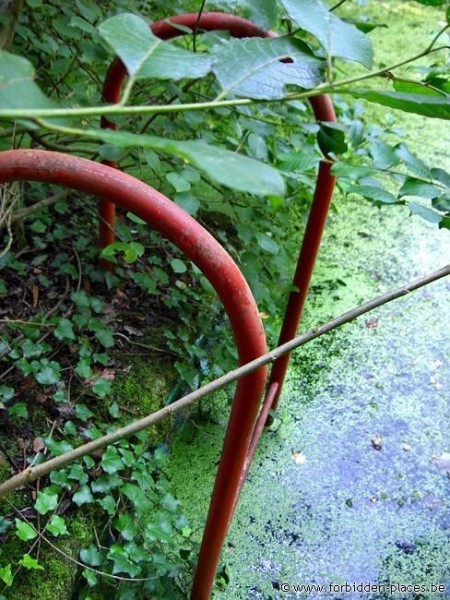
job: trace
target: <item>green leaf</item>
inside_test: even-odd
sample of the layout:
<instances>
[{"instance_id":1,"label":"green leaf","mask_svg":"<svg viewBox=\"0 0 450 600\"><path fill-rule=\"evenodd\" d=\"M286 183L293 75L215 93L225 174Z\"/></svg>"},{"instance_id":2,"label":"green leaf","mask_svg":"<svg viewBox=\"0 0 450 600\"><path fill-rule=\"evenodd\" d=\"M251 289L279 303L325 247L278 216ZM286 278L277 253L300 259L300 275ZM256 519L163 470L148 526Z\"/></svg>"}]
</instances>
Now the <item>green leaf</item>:
<instances>
[{"instance_id":1,"label":"green leaf","mask_svg":"<svg viewBox=\"0 0 450 600\"><path fill-rule=\"evenodd\" d=\"M313 56L307 46L299 40L284 38L246 38L242 39L222 40L213 48L214 63L213 70L223 90L221 96L231 94L249 98L270 100L284 98L286 94L285 85L290 84L306 89L314 88L321 83L325 62ZM292 62L279 62L285 58L289 58Z\"/></svg>"},{"instance_id":2,"label":"green leaf","mask_svg":"<svg viewBox=\"0 0 450 600\"><path fill-rule=\"evenodd\" d=\"M116 512L116 502L113 497L114 496L108 495L103 498L102 499L97 501L100 506L110 515L114 515Z\"/></svg>"},{"instance_id":3,"label":"green leaf","mask_svg":"<svg viewBox=\"0 0 450 600\"><path fill-rule=\"evenodd\" d=\"M72 323L69 319L65 318L61 318L58 323L57 328L53 331L56 338L62 341L72 341L76 339L75 333L74 332Z\"/></svg>"},{"instance_id":4,"label":"green leaf","mask_svg":"<svg viewBox=\"0 0 450 600\"><path fill-rule=\"evenodd\" d=\"M44 440L46 446L49 450L53 456L57 456L69 451L73 449L73 447L70 443L65 440L59 441L49 437L45 437Z\"/></svg>"},{"instance_id":5,"label":"green leaf","mask_svg":"<svg viewBox=\"0 0 450 600\"><path fill-rule=\"evenodd\" d=\"M442 219L442 215L436 211L430 208L414 202L409 202L408 205L411 215L417 215L430 222L434 224L439 224Z\"/></svg>"},{"instance_id":6,"label":"green leaf","mask_svg":"<svg viewBox=\"0 0 450 600\"><path fill-rule=\"evenodd\" d=\"M130 541L134 539L137 534L138 530L137 524L135 518L130 514L123 514L118 517L114 523L114 525L121 534L124 539Z\"/></svg>"},{"instance_id":7,"label":"green leaf","mask_svg":"<svg viewBox=\"0 0 450 600\"><path fill-rule=\"evenodd\" d=\"M94 502L94 498L88 485L82 485L78 490L72 497L73 502L79 506L90 503Z\"/></svg>"},{"instance_id":8,"label":"green leaf","mask_svg":"<svg viewBox=\"0 0 450 600\"><path fill-rule=\"evenodd\" d=\"M395 152L397 155L403 162L410 172L420 178L425 179L432 179L431 171L427 165L420 159L413 154L405 144L400 144L395 148Z\"/></svg>"},{"instance_id":9,"label":"green leaf","mask_svg":"<svg viewBox=\"0 0 450 600\"><path fill-rule=\"evenodd\" d=\"M4 567L0 567L0 578L9 588L12 584L14 579L14 575L12 573L12 566L10 562L9 564Z\"/></svg>"},{"instance_id":10,"label":"green leaf","mask_svg":"<svg viewBox=\"0 0 450 600\"><path fill-rule=\"evenodd\" d=\"M25 419L29 417L29 414L27 405L23 402L18 402L12 406L8 409L9 414L16 417Z\"/></svg>"},{"instance_id":11,"label":"green leaf","mask_svg":"<svg viewBox=\"0 0 450 600\"><path fill-rule=\"evenodd\" d=\"M431 176L433 179L438 181L444 185L450 190L450 174L446 171L444 169L438 168L432 168L431 171Z\"/></svg>"},{"instance_id":12,"label":"green leaf","mask_svg":"<svg viewBox=\"0 0 450 600\"><path fill-rule=\"evenodd\" d=\"M375 186L365 185L355 186L350 187L348 191L354 193L360 194L363 197L381 204L394 204L399 202L395 196L388 192L380 188Z\"/></svg>"},{"instance_id":13,"label":"green leaf","mask_svg":"<svg viewBox=\"0 0 450 600\"><path fill-rule=\"evenodd\" d=\"M16 534L20 539L24 541L28 541L36 538L38 534L36 530L32 526L25 522L18 519L15 519L16 530Z\"/></svg>"},{"instance_id":14,"label":"green leaf","mask_svg":"<svg viewBox=\"0 0 450 600\"><path fill-rule=\"evenodd\" d=\"M121 547L116 544L113 544L110 549L108 553L108 559L113 560L113 568L112 570L113 574L121 573L125 573L134 578L141 573L141 567L131 562L125 550Z\"/></svg>"},{"instance_id":15,"label":"green leaf","mask_svg":"<svg viewBox=\"0 0 450 600\"><path fill-rule=\"evenodd\" d=\"M84 130L83 135L92 138L115 144L121 147L134 147L153 148L188 161L204 172L213 180L229 188L258 195L269 196L285 196L285 183L279 171L271 166L231 151L199 141L183 141L171 140L154 136L135 134L126 132L98 129L100 130Z\"/></svg>"},{"instance_id":16,"label":"green leaf","mask_svg":"<svg viewBox=\"0 0 450 600\"><path fill-rule=\"evenodd\" d=\"M370 146L370 153L374 161L374 165L382 169L386 169L400 162L400 157L395 153L395 149L391 146L383 141L378 140Z\"/></svg>"},{"instance_id":17,"label":"green leaf","mask_svg":"<svg viewBox=\"0 0 450 600\"><path fill-rule=\"evenodd\" d=\"M105 378L100 378L92 385L92 390L98 397L103 398L107 396L111 391L112 386L112 382Z\"/></svg>"},{"instance_id":18,"label":"green leaf","mask_svg":"<svg viewBox=\"0 0 450 600\"><path fill-rule=\"evenodd\" d=\"M138 511L142 512L146 512L152 510L153 504L149 497L138 486L128 483L122 486L121 491L134 505Z\"/></svg>"},{"instance_id":19,"label":"green leaf","mask_svg":"<svg viewBox=\"0 0 450 600\"><path fill-rule=\"evenodd\" d=\"M446 0L416 0L416 2L418 2L424 5L433 6L440 6L444 4L445 4Z\"/></svg>"},{"instance_id":20,"label":"green leaf","mask_svg":"<svg viewBox=\"0 0 450 600\"><path fill-rule=\"evenodd\" d=\"M195 53L161 40L152 33L148 24L142 18L132 14L125 13L113 17L102 23L98 28L100 34L122 60L127 69L129 75L138 78L153 78L178 80L184 78L197 78L205 76L211 69L211 58L204 54Z\"/></svg>"},{"instance_id":21,"label":"green leaf","mask_svg":"<svg viewBox=\"0 0 450 600\"><path fill-rule=\"evenodd\" d=\"M246 5L249 11L250 20L256 24L266 29L269 29L275 25L277 17L277 0L247 0Z\"/></svg>"},{"instance_id":22,"label":"green leaf","mask_svg":"<svg viewBox=\"0 0 450 600\"><path fill-rule=\"evenodd\" d=\"M258 237L258 244L260 248L271 254L276 255L279 251L280 248L277 242L276 242L270 237L261 233Z\"/></svg>"},{"instance_id":23,"label":"green leaf","mask_svg":"<svg viewBox=\"0 0 450 600\"><path fill-rule=\"evenodd\" d=\"M173 259L170 264L172 268L175 273L180 274L186 272L187 268L185 262L179 259Z\"/></svg>"},{"instance_id":24,"label":"green leaf","mask_svg":"<svg viewBox=\"0 0 450 600\"><path fill-rule=\"evenodd\" d=\"M54 361L48 361L43 367L36 375L36 379L40 384L45 385L52 385L58 383L60 380L60 364Z\"/></svg>"},{"instance_id":25,"label":"green leaf","mask_svg":"<svg viewBox=\"0 0 450 600\"><path fill-rule=\"evenodd\" d=\"M75 408L76 415L78 419L83 420L87 420L95 416L94 414L86 405L82 404L77 404Z\"/></svg>"},{"instance_id":26,"label":"green leaf","mask_svg":"<svg viewBox=\"0 0 450 600\"><path fill-rule=\"evenodd\" d=\"M106 348L110 348L114 346L114 339L113 332L105 327L103 327L95 330L95 336L100 343Z\"/></svg>"},{"instance_id":27,"label":"green leaf","mask_svg":"<svg viewBox=\"0 0 450 600\"><path fill-rule=\"evenodd\" d=\"M76 374L83 379L91 379L93 375L93 371L89 361L85 359L81 359L75 369Z\"/></svg>"},{"instance_id":28,"label":"green leaf","mask_svg":"<svg viewBox=\"0 0 450 600\"><path fill-rule=\"evenodd\" d=\"M4 385L0 385L0 398L3 402L7 403L8 402L13 398L15 394L15 390L12 387Z\"/></svg>"},{"instance_id":29,"label":"green leaf","mask_svg":"<svg viewBox=\"0 0 450 600\"><path fill-rule=\"evenodd\" d=\"M102 562L102 555L93 544L87 548L80 550L80 558L82 562L90 566L95 567L100 566Z\"/></svg>"},{"instance_id":30,"label":"green leaf","mask_svg":"<svg viewBox=\"0 0 450 600\"><path fill-rule=\"evenodd\" d=\"M51 511L56 509L58 505L58 494L51 492L40 491L37 496L37 498L34 506L37 511L42 515L44 515Z\"/></svg>"},{"instance_id":31,"label":"green leaf","mask_svg":"<svg viewBox=\"0 0 450 600\"><path fill-rule=\"evenodd\" d=\"M113 474L119 471L124 468L124 466L122 458L119 454L117 449L113 446L109 446L106 450L102 457L101 466L105 472L109 474Z\"/></svg>"},{"instance_id":32,"label":"green leaf","mask_svg":"<svg viewBox=\"0 0 450 600\"><path fill-rule=\"evenodd\" d=\"M103 475L97 479L92 482L91 488L94 493L104 493L108 492L112 489L119 487L122 483L121 478L116 474L111 475Z\"/></svg>"},{"instance_id":33,"label":"green leaf","mask_svg":"<svg viewBox=\"0 0 450 600\"><path fill-rule=\"evenodd\" d=\"M180 193L181 192L186 192L190 190L191 186L190 182L176 172L170 172L166 174L166 178L169 182L174 188L176 192Z\"/></svg>"},{"instance_id":34,"label":"green leaf","mask_svg":"<svg viewBox=\"0 0 450 600\"><path fill-rule=\"evenodd\" d=\"M101 256L106 259L110 260L115 257L116 254L120 253L124 253L124 259L125 263L130 264L136 261L140 257L144 254L145 250L144 246L137 242L131 242L127 243L123 242L115 242L110 244L103 249L101 253Z\"/></svg>"},{"instance_id":35,"label":"green leaf","mask_svg":"<svg viewBox=\"0 0 450 600\"><path fill-rule=\"evenodd\" d=\"M35 71L31 63L27 60L21 57L9 53L0 49L0 109L26 109L49 108L56 108L55 103L44 95L34 80Z\"/></svg>"},{"instance_id":36,"label":"green leaf","mask_svg":"<svg viewBox=\"0 0 450 600\"><path fill-rule=\"evenodd\" d=\"M398 92L366 90L359 90L357 91L346 91L355 98L360 98L368 101L386 106L406 112L418 114L432 118L436 118L450 120L450 96L445 97L441 95L413 94ZM345 90L341 90L342 94Z\"/></svg>"},{"instance_id":37,"label":"green leaf","mask_svg":"<svg viewBox=\"0 0 450 600\"><path fill-rule=\"evenodd\" d=\"M317 138L318 144L323 154L327 155L331 153L335 155L343 154L348 150L348 146L345 140L345 134L338 124L321 123Z\"/></svg>"},{"instance_id":38,"label":"green leaf","mask_svg":"<svg viewBox=\"0 0 450 600\"><path fill-rule=\"evenodd\" d=\"M371 40L355 27L341 20L331 12L322 0L282 0L282 4L290 17L298 27L314 35L326 51L328 55L338 57L346 60L359 62L368 68L372 68L373 58L373 50Z\"/></svg>"},{"instance_id":39,"label":"green leaf","mask_svg":"<svg viewBox=\"0 0 450 600\"><path fill-rule=\"evenodd\" d=\"M57 515L53 515L51 519L47 525L47 529L53 536L65 535L69 533L66 524L65 519Z\"/></svg>"},{"instance_id":40,"label":"green leaf","mask_svg":"<svg viewBox=\"0 0 450 600\"><path fill-rule=\"evenodd\" d=\"M38 563L38 561L30 556L29 554L24 554L22 558L19 560L19 564L28 569L39 570L44 570L44 567Z\"/></svg>"},{"instance_id":41,"label":"green leaf","mask_svg":"<svg viewBox=\"0 0 450 600\"><path fill-rule=\"evenodd\" d=\"M408 177L404 182L400 189L398 193L399 197L410 196L415 196L430 199L436 198L440 195L441 191L438 187L433 185L414 178Z\"/></svg>"},{"instance_id":42,"label":"green leaf","mask_svg":"<svg viewBox=\"0 0 450 600\"><path fill-rule=\"evenodd\" d=\"M97 574L93 571L89 569L84 569L82 572L83 577L85 578L87 582L89 587L93 587L98 584L98 579ZM86 597L90 599L90 596Z\"/></svg>"}]
</instances>

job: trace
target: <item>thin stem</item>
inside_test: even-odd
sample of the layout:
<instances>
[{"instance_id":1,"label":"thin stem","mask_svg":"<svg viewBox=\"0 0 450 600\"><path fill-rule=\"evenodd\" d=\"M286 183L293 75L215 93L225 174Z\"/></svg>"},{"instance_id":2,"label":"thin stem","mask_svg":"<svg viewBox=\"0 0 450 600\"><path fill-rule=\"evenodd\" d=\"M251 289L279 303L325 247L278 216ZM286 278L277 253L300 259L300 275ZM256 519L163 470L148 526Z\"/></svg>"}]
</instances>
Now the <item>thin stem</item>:
<instances>
[{"instance_id":1,"label":"thin stem","mask_svg":"<svg viewBox=\"0 0 450 600\"><path fill-rule=\"evenodd\" d=\"M113 432L51 459L32 468L28 468L0 484L0 497L57 469L62 468L95 451L117 442L124 438L135 434L160 421L166 417L191 405L208 394L238 380L261 367L275 361L281 356L345 324L350 322L372 310L392 301L437 280L450 275L450 263L444 267L425 276L389 292L383 294L337 317L331 321L293 339L269 352L205 385L175 402L137 421L119 428Z\"/></svg>"},{"instance_id":2,"label":"thin stem","mask_svg":"<svg viewBox=\"0 0 450 600\"><path fill-rule=\"evenodd\" d=\"M331 12L335 11L338 8L346 2L348 0L341 0L331 8L330 11Z\"/></svg>"},{"instance_id":3,"label":"thin stem","mask_svg":"<svg viewBox=\"0 0 450 600\"><path fill-rule=\"evenodd\" d=\"M256 100L248 98L243 98L228 100L216 100L197 103L190 103L174 105L126 106L115 104L106 106L50 109L6 109L0 110L0 120L29 119L36 120L45 118L66 117L80 117L137 114L145 114L183 112L197 110L204 110L228 107L251 105L258 103L266 104L297 99L306 99L323 94L332 93L338 88L381 75L419 59L429 54L450 48L446 45L432 48L438 37L450 26L446 25L434 39L427 49L409 58L383 68L361 75L336 81L331 84L325 83L305 92L290 94L281 100Z\"/></svg>"},{"instance_id":4,"label":"thin stem","mask_svg":"<svg viewBox=\"0 0 450 600\"><path fill-rule=\"evenodd\" d=\"M193 31L193 51L197 53L197 42L198 28L201 17L206 3L206 0L202 0L202 4L201 5L198 13L197 18Z\"/></svg>"}]
</instances>

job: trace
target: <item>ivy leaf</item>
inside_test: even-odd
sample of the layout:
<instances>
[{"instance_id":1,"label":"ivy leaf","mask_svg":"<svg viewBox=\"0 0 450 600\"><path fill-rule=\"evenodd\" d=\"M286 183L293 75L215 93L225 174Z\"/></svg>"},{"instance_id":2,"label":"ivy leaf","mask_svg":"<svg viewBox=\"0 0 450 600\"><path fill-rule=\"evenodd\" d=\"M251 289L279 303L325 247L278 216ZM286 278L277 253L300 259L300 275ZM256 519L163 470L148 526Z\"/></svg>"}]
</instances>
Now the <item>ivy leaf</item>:
<instances>
[{"instance_id":1,"label":"ivy leaf","mask_svg":"<svg viewBox=\"0 0 450 600\"><path fill-rule=\"evenodd\" d=\"M172 268L175 273L180 274L186 272L187 268L185 263L182 260L178 259L173 259L170 264Z\"/></svg>"},{"instance_id":2,"label":"ivy leaf","mask_svg":"<svg viewBox=\"0 0 450 600\"><path fill-rule=\"evenodd\" d=\"M107 130L87 130L83 133L89 137L98 138L121 147L131 147L136 146L156 149L173 156L181 158L189 162L204 172L213 180L229 188L258 195L269 196L283 196L285 192L285 184L280 172L276 169L264 163L231 151L199 141L184 141L170 140L154 136Z\"/></svg>"},{"instance_id":3,"label":"ivy leaf","mask_svg":"<svg viewBox=\"0 0 450 600\"><path fill-rule=\"evenodd\" d=\"M282 4L290 17L298 27L314 35L326 51L328 55L338 57L346 60L359 62L368 68L372 68L373 58L373 50L370 38L350 24L343 21L331 12L322 0L281 0Z\"/></svg>"},{"instance_id":4,"label":"ivy leaf","mask_svg":"<svg viewBox=\"0 0 450 600\"><path fill-rule=\"evenodd\" d=\"M36 375L36 379L40 384L45 385L52 385L58 383L60 379L60 366L58 362L52 361L48 361L48 364L44 365L39 371Z\"/></svg>"},{"instance_id":5,"label":"ivy leaf","mask_svg":"<svg viewBox=\"0 0 450 600\"><path fill-rule=\"evenodd\" d=\"M134 518L131 514L122 514L116 520L114 524L116 528L121 534L124 539L128 541L132 541L136 535L138 530L137 528L137 524Z\"/></svg>"},{"instance_id":6,"label":"ivy leaf","mask_svg":"<svg viewBox=\"0 0 450 600\"><path fill-rule=\"evenodd\" d=\"M222 97L231 93L235 95L257 99L280 99L286 96L285 86L289 84L308 89L314 88L321 83L325 62L313 56L307 46L299 40L284 38L247 38L243 39L221 40L213 49L214 62L213 70L223 90ZM279 61L288 57L292 62L284 63Z\"/></svg>"},{"instance_id":7,"label":"ivy leaf","mask_svg":"<svg viewBox=\"0 0 450 600\"><path fill-rule=\"evenodd\" d=\"M24 541L28 541L36 538L38 534L36 530L32 526L25 522L18 519L15 519L16 530L16 534L20 539Z\"/></svg>"},{"instance_id":8,"label":"ivy leaf","mask_svg":"<svg viewBox=\"0 0 450 600\"><path fill-rule=\"evenodd\" d=\"M101 37L108 43L123 62L130 76L137 78L153 78L178 80L184 78L201 78L211 70L211 58L204 54L194 53L164 41L154 35L145 20L128 12L113 17L102 23L98 28Z\"/></svg>"},{"instance_id":9,"label":"ivy leaf","mask_svg":"<svg viewBox=\"0 0 450 600\"><path fill-rule=\"evenodd\" d=\"M108 559L113 560L113 568L112 570L113 574L121 573L125 573L134 578L141 573L141 569L142 568L130 561L126 552L122 547L116 544L113 544L110 549L108 553Z\"/></svg>"},{"instance_id":10,"label":"ivy leaf","mask_svg":"<svg viewBox=\"0 0 450 600\"><path fill-rule=\"evenodd\" d=\"M406 112L413 113L433 118L437 118L446 120L450 120L450 96L444 96L440 94L434 95L413 93L367 90L349 91L353 97L363 99L373 103L379 104Z\"/></svg>"},{"instance_id":11,"label":"ivy leaf","mask_svg":"<svg viewBox=\"0 0 450 600\"><path fill-rule=\"evenodd\" d=\"M14 579L14 575L12 573L12 566L10 562L9 564L4 567L0 567L0 578L9 588L12 584Z\"/></svg>"},{"instance_id":12,"label":"ivy leaf","mask_svg":"<svg viewBox=\"0 0 450 600\"><path fill-rule=\"evenodd\" d=\"M65 318L61 318L58 323L57 328L53 331L56 338L62 341L72 341L76 339L75 333L74 332L72 323L69 319Z\"/></svg>"},{"instance_id":13,"label":"ivy leaf","mask_svg":"<svg viewBox=\"0 0 450 600\"><path fill-rule=\"evenodd\" d=\"M111 392L112 382L104 377L100 377L93 385L92 390L98 397L103 398L107 396Z\"/></svg>"},{"instance_id":14,"label":"ivy leaf","mask_svg":"<svg viewBox=\"0 0 450 600\"><path fill-rule=\"evenodd\" d=\"M116 512L116 503L112 495L108 495L103 498L102 499L97 501L100 506L110 515L114 515Z\"/></svg>"},{"instance_id":15,"label":"ivy leaf","mask_svg":"<svg viewBox=\"0 0 450 600\"><path fill-rule=\"evenodd\" d=\"M29 554L24 554L22 558L19 560L19 564L23 566L28 569L39 570L44 570L44 567L38 563L38 561L30 556Z\"/></svg>"},{"instance_id":16,"label":"ivy leaf","mask_svg":"<svg viewBox=\"0 0 450 600\"><path fill-rule=\"evenodd\" d=\"M109 474L113 474L119 471L124 468L123 461L117 450L114 446L109 446L106 450L102 457L101 466L105 472Z\"/></svg>"},{"instance_id":17,"label":"ivy leaf","mask_svg":"<svg viewBox=\"0 0 450 600\"><path fill-rule=\"evenodd\" d=\"M90 566L95 567L100 566L102 562L102 556L101 554L94 545L90 545L89 547L80 551L80 558L82 562Z\"/></svg>"},{"instance_id":18,"label":"ivy leaf","mask_svg":"<svg viewBox=\"0 0 450 600\"><path fill-rule=\"evenodd\" d=\"M38 493L37 499L34 505L39 514L44 515L53 510L55 510L58 505L58 495L54 492L48 492L42 491Z\"/></svg>"},{"instance_id":19,"label":"ivy leaf","mask_svg":"<svg viewBox=\"0 0 450 600\"><path fill-rule=\"evenodd\" d=\"M35 72L34 68L30 62L22 57L17 56L0 49L0 109L26 109L49 108L56 108L55 103L48 98L40 89L34 81Z\"/></svg>"},{"instance_id":20,"label":"ivy leaf","mask_svg":"<svg viewBox=\"0 0 450 600\"><path fill-rule=\"evenodd\" d=\"M88 485L82 485L78 490L72 497L73 502L79 506L90 503L94 502L94 498Z\"/></svg>"},{"instance_id":21,"label":"ivy leaf","mask_svg":"<svg viewBox=\"0 0 450 600\"><path fill-rule=\"evenodd\" d=\"M47 529L53 536L65 535L69 533L66 524L65 519L57 515L53 515L51 519L47 525Z\"/></svg>"}]
</instances>

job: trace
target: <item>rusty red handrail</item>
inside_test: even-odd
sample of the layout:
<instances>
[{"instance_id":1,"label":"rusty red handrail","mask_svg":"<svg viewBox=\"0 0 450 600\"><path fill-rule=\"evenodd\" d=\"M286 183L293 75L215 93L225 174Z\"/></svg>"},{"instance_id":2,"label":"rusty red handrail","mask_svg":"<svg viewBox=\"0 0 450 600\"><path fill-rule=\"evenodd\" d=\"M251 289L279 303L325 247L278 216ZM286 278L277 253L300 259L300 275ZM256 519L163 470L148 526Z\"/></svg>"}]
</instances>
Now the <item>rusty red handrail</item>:
<instances>
[{"instance_id":1,"label":"rusty red handrail","mask_svg":"<svg viewBox=\"0 0 450 600\"><path fill-rule=\"evenodd\" d=\"M313 198L298 258L293 281L294 291L290 293L279 338L279 344L285 343L294 337L300 322L325 225L336 179L331 173L331 164L329 160L321 160ZM218 12L205 12L199 18L197 12L181 15L158 21L151 25L152 32L162 39L167 40L185 34L185 30L179 29L178 25L199 31L226 30L234 37L277 37L276 33L262 29L251 22L240 17ZM237 501L270 410L277 407L289 361L291 355L284 355L274 362L265 399L252 433L246 460L236 487L235 499ZM204 536L201 548L191 596L195 599L207 599L213 583L214 572L201 570L200 566L207 562L211 549ZM119 103L124 81L127 75L126 69L121 60L116 58L108 70L103 89L103 100L109 103ZM100 206L100 246L104 246L114 241L114 222L115 214L114 205L103 199ZM329 96L323 95L309 98L317 122L336 121L335 113ZM220 511L220 496L216 495L213 499L207 522L207 529L215 527L215 514ZM216 485L219 490L224 483L221 477L228 478L225 470L217 473ZM102 127L116 129L115 124L103 117ZM224 446L221 459L227 462L227 450Z\"/></svg>"},{"instance_id":2,"label":"rusty red handrail","mask_svg":"<svg viewBox=\"0 0 450 600\"><path fill-rule=\"evenodd\" d=\"M205 229L173 202L151 187L116 169L81 158L42 150L12 150L0 152L0 184L20 180L31 180L61 185L101 197L107 196L113 202L137 215L180 248L188 258L198 266L214 287L222 302L230 319L238 350L240 364L244 364L267 351L266 341L258 309L245 279L231 257ZM266 380L267 371L264 367L238 381L225 438L222 454L201 547L208 547L208 552L199 557L197 572L202 574L203 582L197 598L208 598L223 544L236 503L240 480L244 467Z\"/></svg>"}]
</instances>

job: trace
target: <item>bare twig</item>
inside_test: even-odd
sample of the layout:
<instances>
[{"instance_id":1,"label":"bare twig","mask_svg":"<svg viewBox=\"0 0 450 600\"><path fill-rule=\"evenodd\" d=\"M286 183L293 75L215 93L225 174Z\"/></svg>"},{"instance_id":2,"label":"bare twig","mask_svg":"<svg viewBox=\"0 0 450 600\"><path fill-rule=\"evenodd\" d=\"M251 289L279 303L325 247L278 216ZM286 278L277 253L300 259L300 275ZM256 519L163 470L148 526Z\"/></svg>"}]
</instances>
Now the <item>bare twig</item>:
<instances>
[{"instance_id":1,"label":"bare twig","mask_svg":"<svg viewBox=\"0 0 450 600\"><path fill-rule=\"evenodd\" d=\"M144 429L160 421L164 418L194 403L208 394L217 390L237 380L299 347L353 320L370 311L450 274L450 263L444 267L410 283L375 298L337 317L331 321L299 336L250 362L228 373L185 396L179 400L137 421L122 427L111 433L33 467L29 467L24 471L12 477L0 485L0 497L57 469L62 468L82 457L139 432Z\"/></svg>"}]
</instances>

